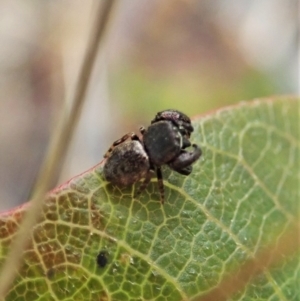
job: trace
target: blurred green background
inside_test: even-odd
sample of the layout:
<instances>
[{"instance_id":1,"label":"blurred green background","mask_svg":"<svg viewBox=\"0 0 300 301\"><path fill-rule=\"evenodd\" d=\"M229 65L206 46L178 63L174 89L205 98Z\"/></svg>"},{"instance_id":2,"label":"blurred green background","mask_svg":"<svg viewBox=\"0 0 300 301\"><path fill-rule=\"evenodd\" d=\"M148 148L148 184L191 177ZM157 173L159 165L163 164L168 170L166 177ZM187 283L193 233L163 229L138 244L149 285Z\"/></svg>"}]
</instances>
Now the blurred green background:
<instances>
[{"instance_id":1,"label":"blurred green background","mask_svg":"<svg viewBox=\"0 0 300 301\"><path fill-rule=\"evenodd\" d=\"M297 21L298 1L270 0L205 0L192 1L184 0L124 0L117 2L103 46L99 52L86 100L85 108L60 179L60 183L98 163L112 142L127 132L136 131L142 125L147 126L158 111L169 108L176 108L191 116L198 115L243 100L279 94L299 94L298 72L299 68L297 37L299 33ZM39 169L50 137L62 110L67 110L74 92L74 87L93 22L94 13L99 1L31 1L27 3L15 0L0 1L0 142L0 209L5 209L27 200Z\"/></svg>"}]
</instances>

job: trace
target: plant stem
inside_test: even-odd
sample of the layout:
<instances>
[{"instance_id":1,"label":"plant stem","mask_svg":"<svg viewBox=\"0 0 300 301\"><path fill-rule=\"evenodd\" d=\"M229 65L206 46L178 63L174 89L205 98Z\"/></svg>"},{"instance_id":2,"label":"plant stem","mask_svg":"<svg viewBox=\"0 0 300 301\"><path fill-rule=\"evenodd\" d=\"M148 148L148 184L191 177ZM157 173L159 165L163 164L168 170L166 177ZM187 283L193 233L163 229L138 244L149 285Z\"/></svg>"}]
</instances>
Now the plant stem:
<instances>
[{"instance_id":1,"label":"plant stem","mask_svg":"<svg viewBox=\"0 0 300 301\"><path fill-rule=\"evenodd\" d=\"M68 147L79 119L91 74L98 51L100 43L103 39L115 0L103 0L99 6L96 15L95 23L93 29L78 78L72 106L66 117L66 111L63 111L59 124L56 130L47 153L46 158L42 167L33 191L33 198L30 206L11 245L11 249L2 268L0 276L0 299L6 295L15 277L22 260L23 251L26 247L31 234L32 229L36 223L42 211L43 203L45 194L50 188L51 184L56 177L58 171L67 153Z\"/></svg>"}]
</instances>

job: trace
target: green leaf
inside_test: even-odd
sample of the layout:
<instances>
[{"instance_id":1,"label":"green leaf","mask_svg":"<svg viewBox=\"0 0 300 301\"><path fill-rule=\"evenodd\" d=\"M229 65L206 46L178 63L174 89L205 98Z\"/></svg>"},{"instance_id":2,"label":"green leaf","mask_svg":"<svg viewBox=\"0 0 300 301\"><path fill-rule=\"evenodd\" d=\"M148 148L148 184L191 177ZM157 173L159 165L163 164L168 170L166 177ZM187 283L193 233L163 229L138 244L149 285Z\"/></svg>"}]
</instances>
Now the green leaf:
<instances>
[{"instance_id":1,"label":"green leaf","mask_svg":"<svg viewBox=\"0 0 300 301\"><path fill-rule=\"evenodd\" d=\"M163 169L166 198L164 206L160 205L156 179L152 181L147 190L135 201L132 196L136 187L118 188L104 181L102 175L102 164L70 181L49 194L40 220L33 231L29 247L24 252L23 264L5 300L9 301L36 300L173 300L206 300L214 290L225 290L229 280L237 273L242 278L248 273L247 281L241 284L237 283L228 289L226 300L300 300L297 291L300 277L299 246L293 243L291 248L278 251L277 245L290 245L282 237L289 237L289 229L299 227L299 129L298 125L299 99L282 97L274 99L265 99L242 103L194 120L195 131L192 137L193 142L201 146L204 155L194 166L193 172L188 178L172 172L167 168ZM23 206L0 216L0 262L4 262L12 239L22 216L29 206ZM271 264L264 263L265 254L277 249ZM100 251L108 263L103 267L97 265L96 259ZM260 271L250 271L251 262L260 264Z\"/></svg>"}]
</instances>

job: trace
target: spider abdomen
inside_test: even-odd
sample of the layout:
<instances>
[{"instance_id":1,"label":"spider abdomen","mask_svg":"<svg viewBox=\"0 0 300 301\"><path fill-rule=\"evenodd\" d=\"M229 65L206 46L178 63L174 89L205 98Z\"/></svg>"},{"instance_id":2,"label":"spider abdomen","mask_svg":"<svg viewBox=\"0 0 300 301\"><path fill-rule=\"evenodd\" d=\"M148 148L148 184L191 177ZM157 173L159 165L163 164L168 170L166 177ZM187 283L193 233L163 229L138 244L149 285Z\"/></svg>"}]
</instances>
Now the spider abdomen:
<instances>
[{"instance_id":1,"label":"spider abdomen","mask_svg":"<svg viewBox=\"0 0 300 301\"><path fill-rule=\"evenodd\" d=\"M150 167L148 156L144 149L142 145L139 141L131 140L133 141L127 141L117 146L113 149L104 166L104 170L103 170L106 180L116 185L127 186L133 184L142 178L144 178L149 171Z\"/></svg>"}]
</instances>

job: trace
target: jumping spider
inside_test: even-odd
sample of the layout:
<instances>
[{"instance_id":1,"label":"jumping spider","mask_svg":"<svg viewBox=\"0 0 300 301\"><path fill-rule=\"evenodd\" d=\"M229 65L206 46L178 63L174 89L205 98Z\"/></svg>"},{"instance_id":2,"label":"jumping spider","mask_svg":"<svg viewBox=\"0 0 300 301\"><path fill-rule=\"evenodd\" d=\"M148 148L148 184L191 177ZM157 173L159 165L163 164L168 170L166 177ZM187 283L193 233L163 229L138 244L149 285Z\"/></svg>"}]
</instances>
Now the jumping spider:
<instances>
[{"instance_id":1,"label":"jumping spider","mask_svg":"<svg viewBox=\"0 0 300 301\"><path fill-rule=\"evenodd\" d=\"M139 188L138 194L142 192L150 182L153 172L156 172L161 203L164 204L164 189L161 165L167 165L173 170L183 175L189 175L192 171L192 164L198 160L202 153L200 148L195 144L191 145L189 139L193 129L190 118L184 114L176 110L166 110L161 112L157 113L156 117L151 121L151 125L146 129L141 126L140 131L142 138L140 138L134 133L128 133L118 140L114 142L104 156L107 160L104 166L104 177L114 185L125 186L131 185L143 178L144 180ZM184 150L190 146L194 147L192 151Z\"/></svg>"}]
</instances>

